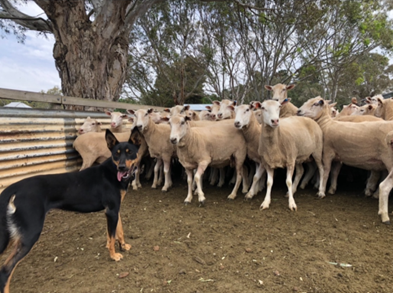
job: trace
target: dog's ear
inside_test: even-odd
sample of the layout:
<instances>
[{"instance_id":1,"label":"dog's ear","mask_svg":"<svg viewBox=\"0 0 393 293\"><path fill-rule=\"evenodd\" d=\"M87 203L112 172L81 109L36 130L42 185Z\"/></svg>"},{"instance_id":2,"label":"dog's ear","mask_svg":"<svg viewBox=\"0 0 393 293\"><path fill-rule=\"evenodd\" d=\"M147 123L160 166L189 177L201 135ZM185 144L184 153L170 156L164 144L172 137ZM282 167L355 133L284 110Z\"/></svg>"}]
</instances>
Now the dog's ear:
<instances>
[{"instance_id":1,"label":"dog's ear","mask_svg":"<svg viewBox=\"0 0 393 293\"><path fill-rule=\"evenodd\" d=\"M119 143L117 139L109 129L106 129L105 137L107 144L107 145L110 150L114 149L112 148Z\"/></svg>"},{"instance_id":2,"label":"dog's ear","mask_svg":"<svg viewBox=\"0 0 393 293\"><path fill-rule=\"evenodd\" d=\"M142 134L139 131L137 127L134 127L134 128L131 132L128 142L137 146L138 147L140 146L142 142L141 138Z\"/></svg>"}]
</instances>

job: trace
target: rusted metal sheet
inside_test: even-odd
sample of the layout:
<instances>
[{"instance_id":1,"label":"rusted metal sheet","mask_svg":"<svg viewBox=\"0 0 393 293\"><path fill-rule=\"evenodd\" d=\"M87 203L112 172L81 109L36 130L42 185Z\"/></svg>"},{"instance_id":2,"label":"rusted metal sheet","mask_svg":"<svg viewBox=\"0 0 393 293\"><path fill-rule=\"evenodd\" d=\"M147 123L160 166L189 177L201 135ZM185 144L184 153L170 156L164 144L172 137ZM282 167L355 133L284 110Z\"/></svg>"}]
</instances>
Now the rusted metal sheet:
<instances>
[{"instance_id":1,"label":"rusted metal sheet","mask_svg":"<svg viewBox=\"0 0 393 293\"><path fill-rule=\"evenodd\" d=\"M81 165L81 159L78 153L74 149L72 145L77 135L77 130L83 123L86 117L90 117L96 119L102 123L101 129L110 128L110 117L104 113L94 112L80 112L60 110L43 110L8 108L0 108L0 192L9 185L24 178L40 174L51 174L78 171Z\"/></svg>"}]
</instances>

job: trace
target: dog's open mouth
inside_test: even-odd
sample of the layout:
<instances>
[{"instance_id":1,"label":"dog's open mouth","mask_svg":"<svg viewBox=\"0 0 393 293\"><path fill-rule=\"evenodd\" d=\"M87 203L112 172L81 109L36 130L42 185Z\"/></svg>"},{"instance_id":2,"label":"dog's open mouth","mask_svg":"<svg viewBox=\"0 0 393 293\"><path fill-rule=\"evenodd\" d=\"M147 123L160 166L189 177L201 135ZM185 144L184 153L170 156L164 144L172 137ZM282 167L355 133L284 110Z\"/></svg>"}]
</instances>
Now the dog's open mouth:
<instances>
[{"instance_id":1,"label":"dog's open mouth","mask_svg":"<svg viewBox=\"0 0 393 293\"><path fill-rule=\"evenodd\" d=\"M117 173L117 177L118 181L126 180L129 179L130 176L134 176L136 169L137 169L136 166L133 165L129 170L125 171L118 171Z\"/></svg>"}]
</instances>

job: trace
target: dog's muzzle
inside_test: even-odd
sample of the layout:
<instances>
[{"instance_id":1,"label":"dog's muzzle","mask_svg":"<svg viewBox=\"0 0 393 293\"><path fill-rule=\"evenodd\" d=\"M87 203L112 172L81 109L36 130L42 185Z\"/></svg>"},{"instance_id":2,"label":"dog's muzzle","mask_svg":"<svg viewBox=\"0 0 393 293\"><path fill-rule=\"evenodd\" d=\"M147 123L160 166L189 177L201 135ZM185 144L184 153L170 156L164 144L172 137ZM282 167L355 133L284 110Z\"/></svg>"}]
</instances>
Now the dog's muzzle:
<instances>
[{"instance_id":1,"label":"dog's muzzle","mask_svg":"<svg viewBox=\"0 0 393 293\"><path fill-rule=\"evenodd\" d=\"M135 177L134 176L137 169L137 166L134 164L132 164L131 168L127 170L123 171L118 170L117 175L117 177L118 181L127 180L131 177Z\"/></svg>"}]
</instances>

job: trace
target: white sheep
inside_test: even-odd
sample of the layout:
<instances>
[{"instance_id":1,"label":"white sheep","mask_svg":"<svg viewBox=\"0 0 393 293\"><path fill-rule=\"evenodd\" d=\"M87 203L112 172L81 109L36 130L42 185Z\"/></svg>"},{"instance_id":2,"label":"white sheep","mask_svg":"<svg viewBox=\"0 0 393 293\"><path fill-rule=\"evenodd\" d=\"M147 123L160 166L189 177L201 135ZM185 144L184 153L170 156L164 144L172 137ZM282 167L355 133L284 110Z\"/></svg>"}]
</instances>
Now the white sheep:
<instances>
[{"instance_id":1,"label":"white sheep","mask_svg":"<svg viewBox=\"0 0 393 293\"><path fill-rule=\"evenodd\" d=\"M247 156L257 164L256 174L254 175L252 185L249 191L244 198L248 199L252 199L254 195L256 195L259 189L263 190L265 181L263 180L261 186L257 186L262 177L265 173L265 169L261 158L258 152L259 142L261 134L262 129L261 125L257 120L254 114L254 108L253 103L249 105L242 105L238 106L235 110L236 115L235 118L234 125L237 129L241 129L245 139L247 148Z\"/></svg>"},{"instance_id":2,"label":"white sheep","mask_svg":"<svg viewBox=\"0 0 393 293\"><path fill-rule=\"evenodd\" d=\"M287 172L286 183L288 188L289 206L290 210L297 210L297 206L293 197L304 170L302 163L309 160L311 155L316 163L321 177L323 176L322 153L323 139L322 132L317 123L311 119L302 117L293 116L283 119L279 119L281 104L273 100L267 100L260 105L263 112L262 130L260 140L258 152L262 159L268 175L266 197L261 205L261 209L268 209L271 201L271 190L273 182L274 169L279 168L286 168ZM318 194L321 199L325 194L322 188L322 184L320 184ZM296 174L293 184L292 177L296 165ZM283 103L288 103L285 99Z\"/></svg>"},{"instance_id":3,"label":"white sheep","mask_svg":"<svg viewBox=\"0 0 393 293\"><path fill-rule=\"evenodd\" d=\"M322 97L317 97L308 100L299 110L299 114L314 119L320 126L323 132L324 136L323 163L325 172L322 180L324 191L325 189L331 166L332 161L338 159L343 163L350 166L372 171L379 171L388 170L389 173L393 165L386 140L387 133L393 130L393 121L373 121L358 123L343 122L333 120L330 116L328 103ZM383 192L379 197L380 202L379 211L383 223L389 222L389 218L387 210L387 205L386 189L383 189L391 179L387 178L381 183Z\"/></svg>"},{"instance_id":4,"label":"white sheep","mask_svg":"<svg viewBox=\"0 0 393 293\"><path fill-rule=\"evenodd\" d=\"M162 162L164 166L164 170L165 182L162 191L167 191L172 186L172 182L170 168L172 158L176 157L176 148L169 142L170 128L168 124L155 124L152 120L149 114L153 112L153 109L144 110L143 108L136 111L132 110L126 110L131 114L135 116L136 120L136 126L144 137L148 147L151 158L157 158L157 162L154 171L154 178L152 188L156 188L158 183L158 172Z\"/></svg>"},{"instance_id":5,"label":"white sheep","mask_svg":"<svg viewBox=\"0 0 393 293\"><path fill-rule=\"evenodd\" d=\"M213 167L221 167L227 165L232 161L236 167L236 182L232 192L227 199L233 199L235 198L242 179L242 171L243 163L246 157L246 149L244 137L241 132L236 130L233 125L222 123L208 127L191 127L189 122L190 118L183 115L177 115L170 118L169 122L171 127L170 140L173 144L177 146L177 154L180 162L185 169L187 174L188 192L185 203L191 203L192 195L193 169L196 169L195 180L197 187L198 201L202 206L205 202L205 197L202 189L201 178L206 169L209 165Z\"/></svg>"}]
</instances>

